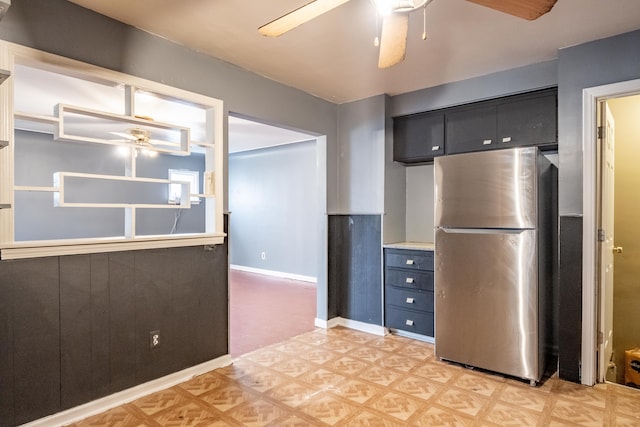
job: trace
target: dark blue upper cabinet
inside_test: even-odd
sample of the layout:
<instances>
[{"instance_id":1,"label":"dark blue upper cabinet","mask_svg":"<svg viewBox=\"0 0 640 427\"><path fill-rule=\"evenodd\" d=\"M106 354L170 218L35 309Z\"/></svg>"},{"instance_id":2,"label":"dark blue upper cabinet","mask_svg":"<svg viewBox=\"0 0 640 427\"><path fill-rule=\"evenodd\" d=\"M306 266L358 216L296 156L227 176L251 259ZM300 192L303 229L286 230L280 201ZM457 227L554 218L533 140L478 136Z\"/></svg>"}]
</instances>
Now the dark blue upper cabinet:
<instances>
[{"instance_id":1,"label":"dark blue upper cabinet","mask_svg":"<svg viewBox=\"0 0 640 427\"><path fill-rule=\"evenodd\" d=\"M406 164L416 164L432 162L434 157L441 155L497 149L515 146L539 146L544 149L557 149L557 87L504 97L438 110L398 117L394 118L394 160Z\"/></svg>"},{"instance_id":2,"label":"dark blue upper cabinet","mask_svg":"<svg viewBox=\"0 0 640 427\"><path fill-rule=\"evenodd\" d=\"M445 133L444 129L445 117L443 112L429 112L399 117L394 119L394 161L405 163L423 163L432 161L435 156L444 154Z\"/></svg>"},{"instance_id":3,"label":"dark blue upper cabinet","mask_svg":"<svg viewBox=\"0 0 640 427\"><path fill-rule=\"evenodd\" d=\"M451 154L505 148L516 146L539 146L543 148L555 148L557 144L557 90L554 88L490 100L453 108L446 113L446 153Z\"/></svg>"}]
</instances>

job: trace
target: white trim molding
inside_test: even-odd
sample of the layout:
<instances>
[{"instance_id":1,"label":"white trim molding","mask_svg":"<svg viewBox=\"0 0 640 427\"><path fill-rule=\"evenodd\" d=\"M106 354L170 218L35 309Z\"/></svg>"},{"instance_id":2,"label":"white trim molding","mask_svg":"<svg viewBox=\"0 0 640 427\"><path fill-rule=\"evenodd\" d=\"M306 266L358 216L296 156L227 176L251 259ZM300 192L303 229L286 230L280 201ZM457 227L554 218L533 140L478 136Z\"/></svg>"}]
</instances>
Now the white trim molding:
<instances>
[{"instance_id":1,"label":"white trim molding","mask_svg":"<svg viewBox=\"0 0 640 427\"><path fill-rule=\"evenodd\" d=\"M329 321L316 318L314 323L317 328L330 329L338 326L342 326L347 328L356 330L380 336L384 336L389 334L388 330L384 326L376 325L344 318L338 317L327 320Z\"/></svg>"},{"instance_id":2,"label":"white trim molding","mask_svg":"<svg viewBox=\"0 0 640 427\"><path fill-rule=\"evenodd\" d=\"M582 114L583 124L582 134L583 148L583 222L582 299L582 339L581 362L581 383L587 385L593 385L597 380L597 361L596 357L597 341L597 287L596 266L598 262L596 250L597 235L596 204L596 164L597 154L596 150L597 102L605 99L634 94L640 92L640 79L616 83L583 89Z\"/></svg>"},{"instance_id":3,"label":"white trim molding","mask_svg":"<svg viewBox=\"0 0 640 427\"><path fill-rule=\"evenodd\" d=\"M245 266L238 265L234 264L230 264L230 269L235 270L265 275L275 277L300 281L316 284L318 280L317 277L308 276L291 273L269 270Z\"/></svg>"},{"instance_id":4,"label":"white trim molding","mask_svg":"<svg viewBox=\"0 0 640 427\"><path fill-rule=\"evenodd\" d=\"M139 398L170 387L189 380L194 377L231 364L232 360L231 356L225 355L207 362L168 375L87 403L34 421L23 425L23 427L46 427L56 425L67 425L135 400Z\"/></svg>"}]
</instances>

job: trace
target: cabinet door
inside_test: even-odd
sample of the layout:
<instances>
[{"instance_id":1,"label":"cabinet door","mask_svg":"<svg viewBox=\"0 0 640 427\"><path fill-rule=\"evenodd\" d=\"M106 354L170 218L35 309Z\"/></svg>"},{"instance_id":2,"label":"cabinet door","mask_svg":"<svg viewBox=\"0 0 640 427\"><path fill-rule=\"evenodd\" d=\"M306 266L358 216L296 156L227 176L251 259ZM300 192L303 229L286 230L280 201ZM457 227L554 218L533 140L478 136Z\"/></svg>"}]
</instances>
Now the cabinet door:
<instances>
[{"instance_id":1,"label":"cabinet door","mask_svg":"<svg viewBox=\"0 0 640 427\"><path fill-rule=\"evenodd\" d=\"M446 132L447 138L446 153L450 154L494 149L497 145L496 137L497 133L497 108L494 104L481 106L469 107L452 111L446 115Z\"/></svg>"},{"instance_id":2,"label":"cabinet door","mask_svg":"<svg viewBox=\"0 0 640 427\"><path fill-rule=\"evenodd\" d=\"M399 162L408 163L415 163L429 161L433 159L433 157L444 154L444 113L429 113L427 114L419 114L394 118L394 160Z\"/></svg>"},{"instance_id":3,"label":"cabinet door","mask_svg":"<svg viewBox=\"0 0 640 427\"><path fill-rule=\"evenodd\" d=\"M510 100L498 106L498 135L500 147L530 145L544 145L557 143L557 104L555 92L551 93L546 93Z\"/></svg>"}]
</instances>

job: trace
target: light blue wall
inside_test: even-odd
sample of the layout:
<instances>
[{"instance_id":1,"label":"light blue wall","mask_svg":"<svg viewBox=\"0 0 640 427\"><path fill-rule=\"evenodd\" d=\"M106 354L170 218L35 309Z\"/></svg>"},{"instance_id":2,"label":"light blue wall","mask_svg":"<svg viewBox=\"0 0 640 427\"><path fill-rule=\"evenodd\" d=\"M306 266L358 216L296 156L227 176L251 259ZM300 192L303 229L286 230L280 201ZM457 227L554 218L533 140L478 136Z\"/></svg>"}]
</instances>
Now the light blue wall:
<instances>
[{"instance_id":1,"label":"light blue wall","mask_svg":"<svg viewBox=\"0 0 640 427\"><path fill-rule=\"evenodd\" d=\"M384 209L384 198L385 126L386 96L376 96L362 100L344 104L338 106L338 140L337 167L338 185L337 189L338 199L337 206L329 213L380 214Z\"/></svg>"},{"instance_id":2,"label":"light blue wall","mask_svg":"<svg viewBox=\"0 0 640 427\"><path fill-rule=\"evenodd\" d=\"M312 277L317 277L318 235L317 225L320 214L318 203L316 180L316 141L309 141L232 154L229 157L229 188L230 226L230 263L236 265ZM266 255L264 260L260 259L263 251Z\"/></svg>"}]
</instances>

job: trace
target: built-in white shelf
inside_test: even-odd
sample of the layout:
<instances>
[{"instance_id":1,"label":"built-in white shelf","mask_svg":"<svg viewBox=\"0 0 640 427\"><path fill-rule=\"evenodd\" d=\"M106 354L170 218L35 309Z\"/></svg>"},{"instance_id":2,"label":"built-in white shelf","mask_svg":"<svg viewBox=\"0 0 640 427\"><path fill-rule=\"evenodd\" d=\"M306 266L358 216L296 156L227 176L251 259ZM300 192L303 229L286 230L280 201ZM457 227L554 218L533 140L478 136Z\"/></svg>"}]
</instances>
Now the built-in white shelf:
<instances>
[{"instance_id":1,"label":"built-in white shelf","mask_svg":"<svg viewBox=\"0 0 640 427\"><path fill-rule=\"evenodd\" d=\"M14 190L16 191L35 192L55 192L60 191L58 187L33 186L14 186Z\"/></svg>"},{"instance_id":2,"label":"built-in white shelf","mask_svg":"<svg viewBox=\"0 0 640 427\"><path fill-rule=\"evenodd\" d=\"M151 183L167 185L172 184L177 184L181 186L181 194L190 194L190 183L183 181L177 181L166 179L162 179L95 174L67 172L56 172L53 179L55 188L58 188L54 192L54 206L59 207L77 207L100 208L146 208L169 209L189 209L191 205L190 197L186 197L178 204L160 203L156 204L144 203L112 203L108 202L104 203L90 202L69 202L65 200L65 184L67 178L93 179L126 182Z\"/></svg>"},{"instance_id":3,"label":"built-in white shelf","mask_svg":"<svg viewBox=\"0 0 640 427\"><path fill-rule=\"evenodd\" d=\"M35 122L54 125L59 123L59 119L57 117L23 112L14 112L14 119L20 119Z\"/></svg>"},{"instance_id":4,"label":"built-in white shelf","mask_svg":"<svg viewBox=\"0 0 640 427\"><path fill-rule=\"evenodd\" d=\"M190 132L189 128L138 117L122 115L99 111L86 108L62 104L58 104L55 108L56 119L54 136L56 140L87 143L88 142L111 145L128 146L136 145L135 137L125 138L114 135L110 139L98 138L88 135L74 135L68 129L68 116L75 115L74 119L89 121L93 119L113 126L114 122L150 132L157 131L174 132L179 134L179 142L164 140L160 140L155 143L152 137L149 144L145 144L141 147L152 151L186 156L190 155ZM119 133L125 132L127 127L123 127Z\"/></svg>"}]
</instances>

